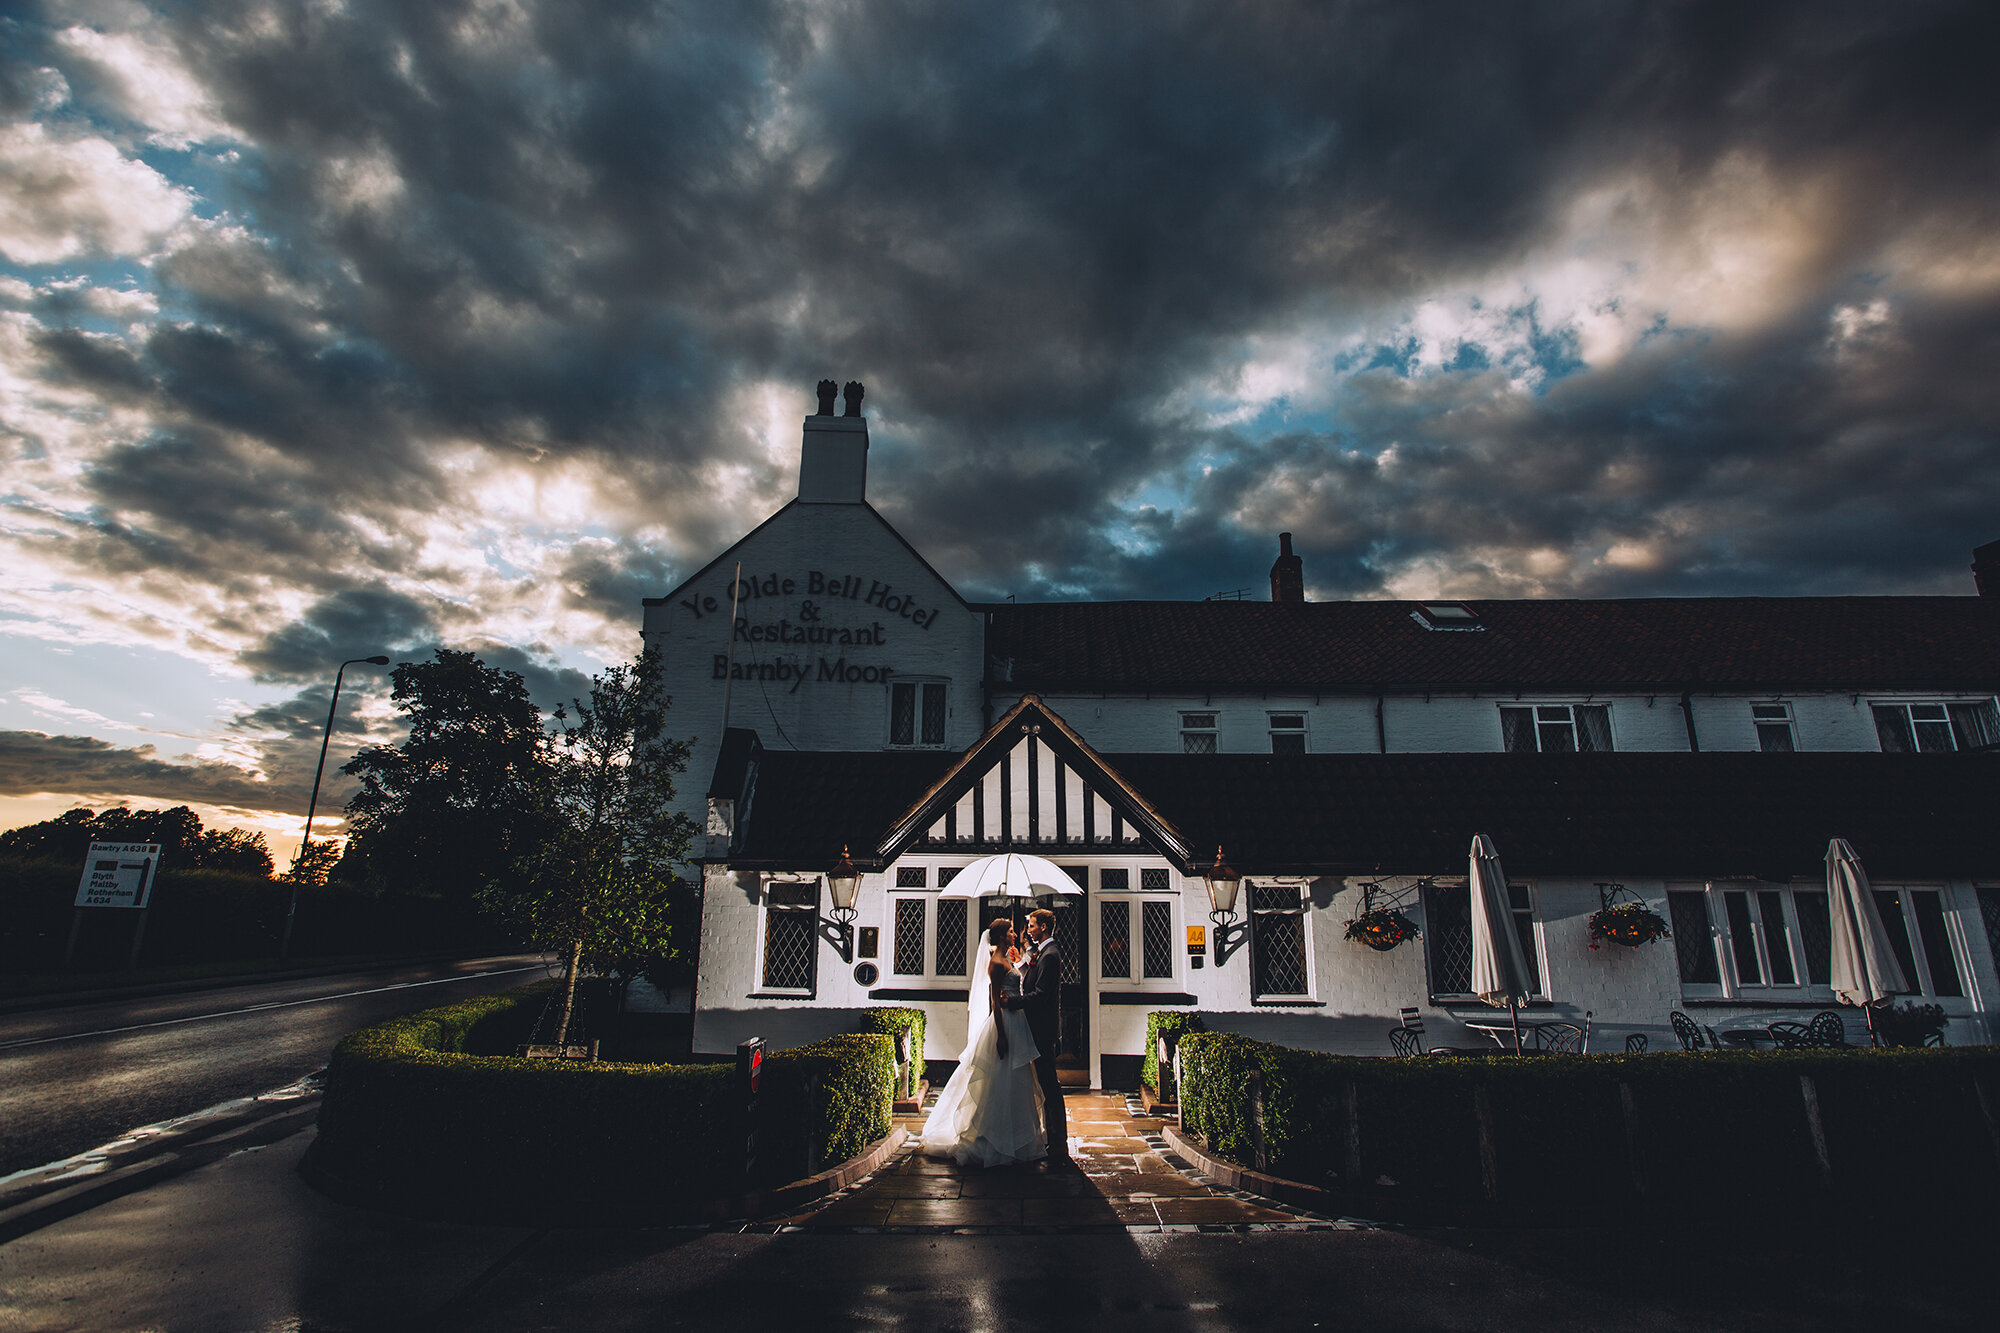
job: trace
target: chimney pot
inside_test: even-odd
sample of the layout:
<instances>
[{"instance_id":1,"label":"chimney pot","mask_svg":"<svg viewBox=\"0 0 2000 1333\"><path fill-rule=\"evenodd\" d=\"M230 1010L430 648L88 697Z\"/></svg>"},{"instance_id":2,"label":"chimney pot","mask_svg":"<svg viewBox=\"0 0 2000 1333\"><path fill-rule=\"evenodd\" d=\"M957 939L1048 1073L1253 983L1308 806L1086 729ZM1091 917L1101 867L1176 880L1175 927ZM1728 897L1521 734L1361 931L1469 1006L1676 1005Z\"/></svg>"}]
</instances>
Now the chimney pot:
<instances>
[{"instance_id":1,"label":"chimney pot","mask_svg":"<svg viewBox=\"0 0 2000 1333\"><path fill-rule=\"evenodd\" d=\"M1275 603L1302 604L1305 600L1303 585L1302 559L1293 553L1290 532L1279 534L1280 553L1270 570L1271 600Z\"/></svg>"},{"instance_id":2,"label":"chimney pot","mask_svg":"<svg viewBox=\"0 0 2000 1333\"><path fill-rule=\"evenodd\" d=\"M1974 548L1971 568L1975 578L1975 588L1981 597L2000 597L2000 540Z\"/></svg>"}]
</instances>

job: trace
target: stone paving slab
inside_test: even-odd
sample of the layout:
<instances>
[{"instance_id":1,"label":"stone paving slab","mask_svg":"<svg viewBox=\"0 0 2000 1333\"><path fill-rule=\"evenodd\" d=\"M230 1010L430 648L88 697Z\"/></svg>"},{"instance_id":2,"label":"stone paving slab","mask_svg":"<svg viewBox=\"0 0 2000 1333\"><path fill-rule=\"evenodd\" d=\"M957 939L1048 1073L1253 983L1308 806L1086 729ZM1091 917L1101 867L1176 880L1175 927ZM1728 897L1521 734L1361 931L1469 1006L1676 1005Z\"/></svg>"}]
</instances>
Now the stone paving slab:
<instances>
[{"instance_id":1,"label":"stone paving slab","mask_svg":"<svg viewBox=\"0 0 2000 1333\"><path fill-rule=\"evenodd\" d=\"M791 1231L910 1232L944 1234L1131 1231L1138 1232L1366 1229L1371 1224L1330 1218L1250 1196L1206 1179L1168 1149L1159 1117L1146 1117L1138 1100L1122 1094L1072 1090L1066 1097L1075 1170L1052 1169L1044 1163L982 1169L924 1157L915 1145L924 1124L920 1117L898 1117L896 1124L910 1133L910 1144L872 1176L822 1203L756 1222L745 1229L752 1232Z\"/></svg>"}]
</instances>

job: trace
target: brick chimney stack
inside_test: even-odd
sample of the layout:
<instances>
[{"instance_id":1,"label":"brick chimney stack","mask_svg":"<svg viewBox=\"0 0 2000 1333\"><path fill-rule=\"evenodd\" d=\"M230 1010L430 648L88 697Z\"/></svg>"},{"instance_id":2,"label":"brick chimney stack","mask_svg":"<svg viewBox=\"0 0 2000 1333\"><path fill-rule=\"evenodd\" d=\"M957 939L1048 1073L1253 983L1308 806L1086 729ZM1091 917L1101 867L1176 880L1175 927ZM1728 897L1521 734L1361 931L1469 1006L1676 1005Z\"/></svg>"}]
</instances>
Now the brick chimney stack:
<instances>
[{"instance_id":1,"label":"brick chimney stack","mask_svg":"<svg viewBox=\"0 0 2000 1333\"><path fill-rule=\"evenodd\" d=\"M2000 540L1974 548L1972 569L1978 594L1983 597L2000 597Z\"/></svg>"},{"instance_id":2,"label":"brick chimney stack","mask_svg":"<svg viewBox=\"0 0 2000 1333\"><path fill-rule=\"evenodd\" d=\"M798 497L804 503L864 503L869 442L867 421L860 411L865 387L851 380L841 391L845 404L845 414L835 415L836 383L829 379L817 385L818 410L804 421Z\"/></svg>"},{"instance_id":3,"label":"brick chimney stack","mask_svg":"<svg viewBox=\"0 0 2000 1333\"><path fill-rule=\"evenodd\" d=\"M1270 570L1271 602L1301 604L1305 601L1301 558L1293 553L1290 533L1281 533L1279 537L1280 553Z\"/></svg>"}]
</instances>

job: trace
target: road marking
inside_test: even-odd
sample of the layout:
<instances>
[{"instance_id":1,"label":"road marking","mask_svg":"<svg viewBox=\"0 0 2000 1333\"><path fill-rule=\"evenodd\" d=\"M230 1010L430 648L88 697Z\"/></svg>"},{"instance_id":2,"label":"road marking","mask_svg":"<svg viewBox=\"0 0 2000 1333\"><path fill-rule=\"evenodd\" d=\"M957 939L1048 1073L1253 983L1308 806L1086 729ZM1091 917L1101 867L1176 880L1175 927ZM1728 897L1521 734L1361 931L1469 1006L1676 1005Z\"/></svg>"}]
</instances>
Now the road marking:
<instances>
[{"instance_id":1,"label":"road marking","mask_svg":"<svg viewBox=\"0 0 2000 1333\"><path fill-rule=\"evenodd\" d=\"M293 1007L402 989L464 981L485 977L546 970L542 963L522 967L494 970L415 982L406 982L287 1002L270 1002L224 1011L79 1033L0 1043L0 1052L38 1045L202 1021L285 1007Z\"/></svg>"}]
</instances>

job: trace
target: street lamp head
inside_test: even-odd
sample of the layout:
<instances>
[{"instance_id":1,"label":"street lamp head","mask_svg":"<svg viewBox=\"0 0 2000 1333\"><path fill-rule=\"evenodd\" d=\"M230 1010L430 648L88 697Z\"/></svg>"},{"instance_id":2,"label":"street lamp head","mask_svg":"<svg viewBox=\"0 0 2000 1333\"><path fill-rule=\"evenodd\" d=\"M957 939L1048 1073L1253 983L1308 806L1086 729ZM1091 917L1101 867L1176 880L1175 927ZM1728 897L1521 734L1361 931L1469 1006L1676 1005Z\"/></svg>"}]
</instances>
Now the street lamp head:
<instances>
[{"instance_id":1,"label":"street lamp head","mask_svg":"<svg viewBox=\"0 0 2000 1333\"><path fill-rule=\"evenodd\" d=\"M391 659L386 655L374 655L361 660L370 664L379 666L388 665Z\"/></svg>"}]
</instances>

